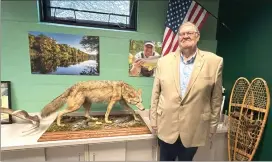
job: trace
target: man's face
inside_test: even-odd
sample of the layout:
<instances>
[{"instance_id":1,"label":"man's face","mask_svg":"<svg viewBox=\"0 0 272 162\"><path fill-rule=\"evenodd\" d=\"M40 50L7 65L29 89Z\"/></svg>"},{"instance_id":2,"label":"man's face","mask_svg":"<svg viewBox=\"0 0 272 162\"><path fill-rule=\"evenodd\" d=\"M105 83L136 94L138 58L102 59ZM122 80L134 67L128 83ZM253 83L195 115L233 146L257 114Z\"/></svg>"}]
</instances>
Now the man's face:
<instances>
[{"instance_id":1,"label":"man's face","mask_svg":"<svg viewBox=\"0 0 272 162\"><path fill-rule=\"evenodd\" d=\"M146 57L148 57L152 56L153 50L153 46L151 45L145 45L144 48L144 53Z\"/></svg>"},{"instance_id":2,"label":"man's face","mask_svg":"<svg viewBox=\"0 0 272 162\"><path fill-rule=\"evenodd\" d=\"M178 34L179 34L179 47L180 45L181 49L185 49L192 48L196 46L199 39L199 35L196 31L194 27L190 25L186 25L182 27L181 27Z\"/></svg>"}]
</instances>

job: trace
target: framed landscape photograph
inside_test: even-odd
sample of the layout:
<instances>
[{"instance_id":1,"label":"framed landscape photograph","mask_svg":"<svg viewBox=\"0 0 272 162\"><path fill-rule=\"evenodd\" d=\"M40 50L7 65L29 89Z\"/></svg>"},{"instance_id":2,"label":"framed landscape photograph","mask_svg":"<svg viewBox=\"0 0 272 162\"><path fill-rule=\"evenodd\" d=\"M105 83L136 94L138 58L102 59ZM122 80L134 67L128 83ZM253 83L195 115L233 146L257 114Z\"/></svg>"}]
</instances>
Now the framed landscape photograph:
<instances>
[{"instance_id":1,"label":"framed landscape photograph","mask_svg":"<svg viewBox=\"0 0 272 162\"><path fill-rule=\"evenodd\" d=\"M29 31L28 35L29 41L29 51L31 71L32 74L53 75L78 75L99 76L100 74L99 70L100 64L99 57L100 53L99 48L99 36L81 35L68 34L58 33L54 33L34 31Z\"/></svg>"},{"instance_id":2,"label":"framed landscape photograph","mask_svg":"<svg viewBox=\"0 0 272 162\"><path fill-rule=\"evenodd\" d=\"M11 85L10 81L1 81L1 107L4 108L11 109ZM1 113L1 124L11 124L12 122L12 116L8 114L4 113Z\"/></svg>"}]
</instances>

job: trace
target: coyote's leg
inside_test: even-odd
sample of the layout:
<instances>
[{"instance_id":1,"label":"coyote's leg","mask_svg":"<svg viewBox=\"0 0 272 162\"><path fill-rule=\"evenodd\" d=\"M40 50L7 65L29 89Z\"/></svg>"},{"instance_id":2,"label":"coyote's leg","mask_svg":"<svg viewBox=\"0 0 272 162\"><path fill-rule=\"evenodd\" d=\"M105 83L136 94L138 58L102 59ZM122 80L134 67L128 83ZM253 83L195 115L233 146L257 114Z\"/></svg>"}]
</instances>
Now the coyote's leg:
<instances>
[{"instance_id":1,"label":"coyote's leg","mask_svg":"<svg viewBox=\"0 0 272 162\"><path fill-rule=\"evenodd\" d=\"M135 111L126 103L126 100L125 102L122 98L119 102L124 108L125 109L132 113L134 118L134 120L139 121L141 120L136 116L136 115Z\"/></svg>"},{"instance_id":2,"label":"coyote's leg","mask_svg":"<svg viewBox=\"0 0 272 162\"><path fill-rule=\"evenodd\" d=\"M72 98L68 98L67 101L67 108L59 112L57 119L57 125L60 126L65 126L65 124L61 124L61 119L63 115L73 112L79 109L83 103L84 102L84 98L80 96L83 94L78 94L78 95Z\"/></svg>"},{"instance_id":3,"label":"coyote's leg","mask_svg":"<svg viewBox=\"0 0 272 162\"><path fill-rule=\"evenodd\" d=\"M113 122L108 119L110 113L113 106L116 102L117 101L121 99L121 84L119 83L117 83L113 85L113 88L112 97L107 107L107 110L105 114L105 122L107 123L111 123Z\"/></svg>"},{"instance_id":4,"label":"coyote's leg","mask_svg":"<svg viewBox=\"0 0 272 162\"><path fill-rule=\"evenodd\" d=\"M108 118L112 108L116 101L115 100L111 100L108 105L107 108L107 110L105 114L105 123L112 123L112 121L108 120Z\"/></svg>"},{"instance_id":5,"label":"coyote's leg","mask_svg":"<svg viewBox=\"0 0 272 162\"><path fill-rule=\"evenodd\" d=\"M91 103L87 101L86 100L83 104L83 106L85 110L85 116L87 119L94 120L98 120L98 118L92 117L90 115Z\"/></svg>"},{"instance_id":6,"label":"coyote's leg","mask_svg":"<svg viewBox=\"0 0 272 162\"><path fill-rule=\"evenodd\" d=\"M61 124L61 119L63 115L70 113L74 111L75 111L80 108L80 106L78 107L67 107L67 109L63 109L65 110L59 112L57 119L57 125L60 126L65 126L65 124Z\"/></svg>"}]
</instances>

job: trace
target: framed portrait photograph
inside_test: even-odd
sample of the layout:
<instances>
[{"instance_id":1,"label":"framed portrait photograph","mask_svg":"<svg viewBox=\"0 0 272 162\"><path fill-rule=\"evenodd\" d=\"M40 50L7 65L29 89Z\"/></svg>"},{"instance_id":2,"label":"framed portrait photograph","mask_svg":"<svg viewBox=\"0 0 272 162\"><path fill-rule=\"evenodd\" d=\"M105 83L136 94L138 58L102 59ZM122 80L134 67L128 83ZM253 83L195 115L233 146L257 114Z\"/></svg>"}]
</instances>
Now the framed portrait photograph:
<instances>
[{"instance_id":1,"label":"framed portrait photograph","mask_svg":"<svg viewBox=\"0 0 272 162\"><path fill-rule=\"evenodd\" d=\"M11 109L11 85L10 81L1 81L1 107L4 108ZM1 112L1 124L11 124L12 122L12 116L10 114L4 113Z\"/></svg>"},{"instance_id":2,"label":"framed portrait photograph","mask_svg":"<svg viewBox=\"0 0 272 162\"><path fill-rule=\"evenodd\" d=\"M161 57L162 49L162 42L158 42L151 40L130 40L129 50L128 61L129 67L128 71L130 77L154 77L155 75L156 68L158 59Z\"/></svg>"}]
</instances>

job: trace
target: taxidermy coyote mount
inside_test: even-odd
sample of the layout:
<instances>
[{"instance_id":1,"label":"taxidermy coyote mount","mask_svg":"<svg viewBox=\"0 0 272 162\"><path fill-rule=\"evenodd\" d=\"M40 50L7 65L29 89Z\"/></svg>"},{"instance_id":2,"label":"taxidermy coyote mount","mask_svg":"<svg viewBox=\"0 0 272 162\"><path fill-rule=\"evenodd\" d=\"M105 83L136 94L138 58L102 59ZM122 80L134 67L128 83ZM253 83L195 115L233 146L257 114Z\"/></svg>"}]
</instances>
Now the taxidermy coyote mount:
<instances>
[{"instance_id":1,"label":"taxidermy coyote mount","mask_svg":"<svg viewBox=\"0 0 272 162\"><path fill-rule=\"evenodd\" d=\"M98 119L90 116L90 109L92 103L106 103L108 104L104 119L106 123L113 123L108 118L111 110L115 103L118 102L122 105L122 107L132 112L135 120L140 120L136 116L134 111L128 104L136 105L137 108L142 111L145 109L142 103L142 89L136 90L128 84L122 81L116 81L94 80L89 81L85 81L79 82L75 84L69 88L62 94L45 106L41 112L41 117L43 118L48 116L59 109L67 102L67 108L59 112L57 119L57 126L65 126L60 122L63 115L73 112L77 110L82 106L84 107L85 111L85 117L92 120L96 120Z\"/></svg>"}]
</instances>

